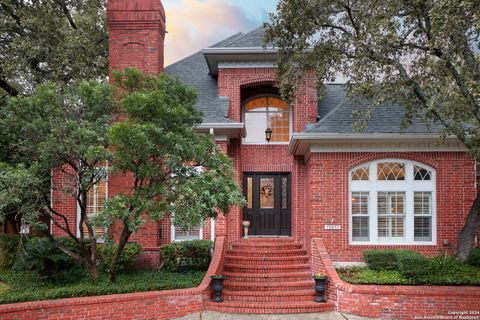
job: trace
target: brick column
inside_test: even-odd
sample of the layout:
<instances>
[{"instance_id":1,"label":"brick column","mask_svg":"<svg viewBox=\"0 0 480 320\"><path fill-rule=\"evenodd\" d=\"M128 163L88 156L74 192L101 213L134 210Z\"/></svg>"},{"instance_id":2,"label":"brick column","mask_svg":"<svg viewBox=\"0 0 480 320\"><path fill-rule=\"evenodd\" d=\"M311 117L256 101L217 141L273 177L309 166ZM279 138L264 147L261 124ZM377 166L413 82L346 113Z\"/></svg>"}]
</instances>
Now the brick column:
<instances>
[{"instance_id":1,"label":"brick column","mask_svg":"<svg viewBox=\"0 0 480 320\"><path fill-rule=\"evenodd\" d=\"M107 9L107 20L109 32L109 74L112 75L112 70L117 70L121 71L128 67L133 67L150 74L158 74L163 71L164 63L164 43L166 18L163 6L159 0L108 0Z\"/></svg>"}]
</instances>

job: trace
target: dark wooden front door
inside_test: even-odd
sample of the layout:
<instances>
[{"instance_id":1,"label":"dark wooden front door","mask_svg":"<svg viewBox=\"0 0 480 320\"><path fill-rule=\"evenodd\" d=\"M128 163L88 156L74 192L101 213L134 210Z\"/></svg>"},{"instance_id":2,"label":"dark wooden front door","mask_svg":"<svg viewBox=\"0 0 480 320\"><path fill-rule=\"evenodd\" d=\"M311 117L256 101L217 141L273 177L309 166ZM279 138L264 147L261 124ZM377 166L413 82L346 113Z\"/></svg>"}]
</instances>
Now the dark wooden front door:
<instances>
[{"instance_id":1,"label":"dark wooden front door","mask_svg":"<svg viewBox=\"0 0 480 320\"><path fill-rule=\"evenodd\" d=\"M291 182L290 174L286 173L246 173L243 180L244 192L248 204L243 208L243 221L250 221L249 235L266 236L291 236Z\"/></svg>"}]
</instances>

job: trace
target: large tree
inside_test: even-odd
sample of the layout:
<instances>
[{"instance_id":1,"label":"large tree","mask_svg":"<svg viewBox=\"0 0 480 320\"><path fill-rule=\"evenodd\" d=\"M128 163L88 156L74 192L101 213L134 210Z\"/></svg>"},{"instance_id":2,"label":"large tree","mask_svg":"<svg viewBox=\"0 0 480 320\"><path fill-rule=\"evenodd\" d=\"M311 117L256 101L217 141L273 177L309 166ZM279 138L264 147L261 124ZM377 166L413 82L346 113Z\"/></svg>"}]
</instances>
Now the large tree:
<instances>
[{"instance_id":1,"label":"large tree","mask_svg":"<svg viewBox=\"0 0 480 320\"><path fill-rule=\"evenodd\" d=\"M196 93L176 80L164 75L158 77L144 75L128 68L125 73L117 75L115 83L119 85L116 95L121 107L120 120L113 117L117 112L110 86L93 81L59 87L53 84L40 85L32 96L8 97L6 106L0 110L0 136L5 136L5 145L11 164L0 163L0 221L13 212L21 217L22 221L36 229L46 230L50 222L76 243L79 250L71 250L46 232L53 243L65 253L84 264L93 278L97 277L97 231L99 226L108 229L118 242L109 271L109 280L115 281L117 262L131 235L140 229L147 219L159 220L168 213L174 213L174 223L182 228L188 229L199 226L207 217L215 218L218 212L227 213L231 205L244 203L243 196L235 180L231 160L218 149L209 136L197 134L193 127L201 121L201 114L194 108ZM106 210L90 216L86 205L94 187L108 175L111 182L118 178L118 192L108 200ZM72 202L65 206L51 204L72 200L79 211L79 219L72 219Z\"/></svg>"},{"instance_id":2,"label":"large tree","mask_svg":"<svg viewBox=\"0 0 480 320\"><path fill-rule=\"evenodd\" d=\"M121 110L127 119L112 125L109 131L109 138L113 154L110 164L113 172L126 176L127 190L117 194L109 200L107 209L97 216L98 225L109 229L113 223L118 222L120 231L119 244L113 258L108 272L110 281L114 281L116 277L116 264L129 237L140 228L148 217L157 221L169 213L173 214L174 224L187 230L198 226L208 218L215 218L219 212L227 214L231 205L242 205L244 199L235 179L231 160L216 147L209 136L196 133L193 127L201 122L201 115L194 107L196 96L195 90L186 87L179 81L164 75L158 77L145 75L129 68L123 73L117 74L115 82L120 88L124 95L120 98Z\"/></svg>"},{"instance_id":3,"label":"large tree","mask_svg":"<svg viewBox=\"0 0 480 320\"><path fill-rule=\"evenodd\" d=\"M102 168L111 156L107 136L115 106L109 85L91 81L66 86L61 88L51 83L39 86L33 95L8 98L6 104L0 111L0 133L5 143L1 146L9 156L9 164L4 163L0 168L0 222L10 213L21 217L22 222L36 229L47 231L50 222L66 236L76 243L77 250L71 250L53 237L50 232L44 232L63 252L85 265L93 278L97 278L97 249L95 227L87 213L87 196L97 183L106 177L106 172ZM62 201L74 200L74 206L79 208L79 221L71 218L71 208L52 205L53 201ZM53 193L57 194L60 199L51 199Z\"/></svg>"},{"instance_id":4,"label":"large tree","mask_svg":"<svg viewBox=\"0 0 480 320\"><path fill-rule=\"evenodd\" d=\"M36 85L48 81L63 84L76 80L94 79L107 77L107 50L108 46L106 24L105 0L0 0L0 101L7 95L15 96L21 93L31 93Z\"/></svg>"},{"instance_id":5,"label":"large tree","mask_svg":"<svg viewBox=\"0 0 480 320\"><path fill-rule=\"evenodd\" d=\"M311 70L315 70L320 84L333 79L340 74L349 79L351 94L364 96L372 100L372 107L358 120L366 120L381 102L387 100L395 101L404 106L406 112L404 123L408 124L412 117L428 118L444 125L444 136L455 135L465 145L476 160L480 160L480 57L479 53L480 29L480 0L283 0L278 4L277 11L271 17L271 23L267 26L266 41L279 48L277 75L282 92L288 96L292 95L306 73ZM458 258L465 260L474 245L475 236L480 224L480 198L477 194L460 236L457 249Z\"/></svg>"}]
</instances>

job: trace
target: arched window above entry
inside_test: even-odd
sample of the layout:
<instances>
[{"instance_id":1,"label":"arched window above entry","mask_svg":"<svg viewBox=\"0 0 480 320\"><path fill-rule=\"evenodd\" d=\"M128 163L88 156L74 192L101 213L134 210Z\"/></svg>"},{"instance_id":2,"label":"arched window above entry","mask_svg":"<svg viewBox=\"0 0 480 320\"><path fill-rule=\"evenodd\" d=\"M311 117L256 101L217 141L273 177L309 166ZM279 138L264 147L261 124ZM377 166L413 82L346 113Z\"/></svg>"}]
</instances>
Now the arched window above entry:
<instances>
[{"instance_id":1,"label":"arched window above entry","mask_svg":"<svg viewBox=\"0 0 480 320\"><path fill-rule=\"evenodd\" d=\"M350 240L352 244L435 244L435 170L423 164L412 161L395 159L373 161L356 167L349 171L350 183Z\"/></svg>"},{"instance_id":2,"label":"arched window above entry","mask_svg":"<svg viewBox=\"0 0 480 320\"><path fill-rule=\"evenodd\" d=\"M244 142L249 143L267 143L265 132L268 128L272 131L270 143L284 143L289 142L290 136L290 109L288 103L282 100L277 96L271 95L267 96L257 96L245 102L243 106L243 117L245 124L247 135Z\"/></svg>"}]
</instances>

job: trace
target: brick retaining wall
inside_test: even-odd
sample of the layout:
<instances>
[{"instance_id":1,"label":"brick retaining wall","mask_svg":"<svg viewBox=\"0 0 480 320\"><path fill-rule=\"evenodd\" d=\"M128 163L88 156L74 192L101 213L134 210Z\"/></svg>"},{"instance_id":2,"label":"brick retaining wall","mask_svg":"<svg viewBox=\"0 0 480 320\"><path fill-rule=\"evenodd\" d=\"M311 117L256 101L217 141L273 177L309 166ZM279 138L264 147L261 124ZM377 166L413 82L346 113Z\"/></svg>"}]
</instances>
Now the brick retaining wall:
<instances>
[{"instance_id":1,"label":"brick retaining wall","mask_svg":"<svg viewBox=\"0 0 480 320\"><path fill-rule=\"evenodd\" d=\"M329 276L328 300L335 302L338 312L376 318L401 320L424 316L416 319L480 319L480 286L407 286L355 285L349 284L341 280L335 269L328 253L321 239L315 238L312 242L312 266L315 272L322 272Z\"/></svg>"},{"instance_id":2,"label":"brick retaining wall","mask_svg":"<svg viewBox=\"0 0 480 320\"><path fill-rule=\"evenodd\" d=\"M191 313L202 311L204 307L204 300L208 299L210 292L209 287L211 275L221 273L226 245L224 235L216 238L216 245L210 266L202 282L198 287L189 289L158 291L75 298L43 301L37 301L21 303L0 305L0 320L29 320L60 319L64 320L93 319L170 319L184 316Z\"/></svg>"}]
</instances>

